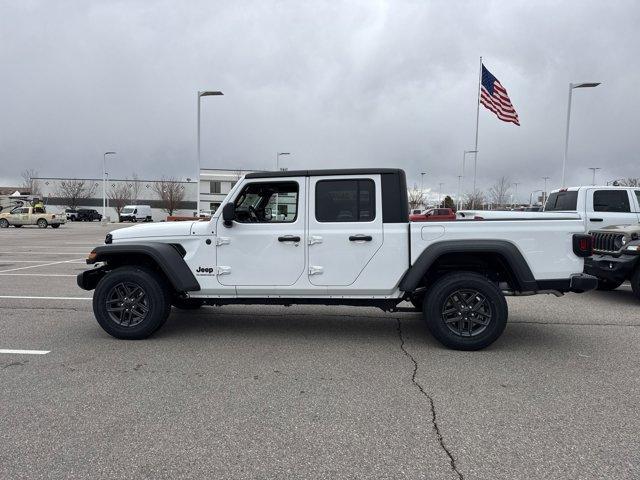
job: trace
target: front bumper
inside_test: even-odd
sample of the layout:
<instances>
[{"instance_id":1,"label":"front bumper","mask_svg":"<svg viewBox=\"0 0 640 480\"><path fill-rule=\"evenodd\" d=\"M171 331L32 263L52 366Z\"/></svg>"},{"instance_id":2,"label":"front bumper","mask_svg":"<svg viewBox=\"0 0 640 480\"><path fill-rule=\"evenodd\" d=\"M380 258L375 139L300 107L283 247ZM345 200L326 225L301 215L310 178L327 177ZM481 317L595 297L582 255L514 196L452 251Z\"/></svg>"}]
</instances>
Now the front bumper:
<instances>
[{"instance_id":1,"label":"front bumper","mask_svg":"<svg viewBox=\"0 0 640 480\"><path fill-rule=\"evenodd\" d=\"M572 275L570 281L570 291L577 293L582 293L596 289L598 285L598 279L594 276L587 274L583 273L581 274Z\"/></svg>"},{"instance_id":2,"label":"front bumper","mask_svg":"<svg viewBox=\"0 0 640 480\"><path fill-rule=\"evenodd\" d=\"M614 282L621 282L629 278L634 270L640 258L638 255L621 255L617 257L610 255L595 255L585 260L584 272L591 275Z\"/></svg>"}]
</instances>

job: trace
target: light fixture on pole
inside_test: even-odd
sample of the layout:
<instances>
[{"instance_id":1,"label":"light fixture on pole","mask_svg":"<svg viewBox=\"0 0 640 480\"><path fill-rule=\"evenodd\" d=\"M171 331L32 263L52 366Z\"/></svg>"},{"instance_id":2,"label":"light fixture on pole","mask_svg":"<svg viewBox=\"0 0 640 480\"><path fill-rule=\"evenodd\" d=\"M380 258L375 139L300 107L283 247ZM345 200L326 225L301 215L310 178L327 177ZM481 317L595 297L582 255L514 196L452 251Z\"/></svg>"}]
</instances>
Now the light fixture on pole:
<instances>
[{"instance_id":1,"label":"light fixture on pole","mask_svg":"<svg viewBox=\"0 0 640 480\"><path fill-rule=\"evenodd\" d=\"M200 98L206 96L221 96L224 94L220 91L198 91L197 94L197 170L195 179L197 184L196 212L196 216L198 216L200 211L200 182L201 160L201 103Z\"/></svg>"},{"instance_id":2,"label":"light fixture on pole","mask_svg":"<svg viewBox=\"0 0 640 480\"><path fill-rule=\"evenodd\" d=\"M103 213L102 217L106 222L106 178L107 174L106 169L106 156L108 155L112 155L116 154L116 152L110 151L109 152L105 152L103 155L103 190Z\"/></svg>"},{"instance_id":3,"label":"light fixture on pole","mask_svg":"<svg viewBox=\"0 0 640 480\"><path fill-rule=\"evenodd\" d=\"M289 152L277 152L276 159L276 171L278 171L280 170L279 165L279 160L280 156L291 155L291 153Z\"/></svg>"},{"instance_id":4,"label":"light fixture on pole","mask_svg":"<svg viewBox=\"0 0 640 480\"><path fill-rule=\"evenodd\" d=\"M565 188L565 179L566 165L568 157L569 136L570 126L570 120L572 100L572 90L575 88L591 88L596 87L602 83L598 82L584 82L582 83L569 83L568 103L566 127L565 146L563 161L562 172L562 179L561 186Z\"/></svg>"},{"instance_id":5,"label":"light fixture on pole","mask_svg":"<svg viewBox=\"0 0 640 480\"><path fill-rule=\"evenodd\" d=\"M541 178L544 179L545 183L543 194L543 205L545 205L548 192L547 191L547 184L548 180L552 177L550 177L546 176Z\"/></svg>"},{"instance_id":6,"label":"light fixture on pole","mask_svg":"<svg viewBox=\"0 0 640 480\"><path fill-rule=\"evenodd\" d=\"M601 167L587 167L593 172L592 185L595 186L596 184L595 180L596 176L596 171L601 169Z\"/></svg>"}]
</instances>

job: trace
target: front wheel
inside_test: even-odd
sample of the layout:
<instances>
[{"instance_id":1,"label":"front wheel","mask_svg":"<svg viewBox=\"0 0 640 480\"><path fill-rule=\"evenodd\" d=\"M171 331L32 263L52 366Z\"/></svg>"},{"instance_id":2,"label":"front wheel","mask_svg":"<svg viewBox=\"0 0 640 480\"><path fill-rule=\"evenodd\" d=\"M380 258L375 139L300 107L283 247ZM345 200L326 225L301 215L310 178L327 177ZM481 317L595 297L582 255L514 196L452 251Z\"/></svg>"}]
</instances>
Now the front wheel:
<instances>
[{"instance_id":1,"label":"front wheel","mask_svg":"<svg viewBox=\"0 0 640 480\"><path fill-rule=\"evenodd\" d=\"M47 228L48 224L47 220L42 218L37 221L37 226L40 228Z\"/></svg>"},{"instance_id":2,"label":"front wheel","mask_svg":"<svg viewBox=\"0 0 640 480\"><path fill-rule=\"evenodd\" d=\"M637 265L635 271L630 280L632 290L635 296L640 300L640 267L638 266Z\"/></svg>"},{"instance_id":3,"label":"front wheel","mask_svg":"<svg viewBox=\"0 0 640 480\"><path fill-rule=\"evenodd\" d=\"M1 219L0 220L0 228L8 228L9 226L9 221L3 218Z\"/></svg>"},{"instance_id":4,"label":"front wheel","mask_svg":"<svg viewBox=\"0 0 640 480\"><path fill-rule=\"evenodd\" d=\"M427 327L434 337L447 347L458 350L478 350L486 347L495 341L505 329L508 315L508 308L504 296L497 286L482 275L472 272L449 273L438 280L430 289L424 300L423 314Z\"/></svg>"},{"instance_id":5,"label":"front wheel","mask_svg":"<svg viewBox=\"0 0 640 480\"><path fill-rule=\"evenodd\" d=\"M60 224L52 224L51 227L55 229L58 228L59 228Z\"/></svg>"},{"instance_id":6,"label":"front wheel","mask_svg":"<svg viewBox=\"0 0 640 480\"><path fill-rule=\"evenodd\" d=\"M104 276L97 285L93 298L93 308L96 319L102 328L112 336L122 339L143 339L149 337L164 324L170 312L169 293L164 281L158 274L144 268L135 266L119 267Z\"/></svg>"}]
</instances>

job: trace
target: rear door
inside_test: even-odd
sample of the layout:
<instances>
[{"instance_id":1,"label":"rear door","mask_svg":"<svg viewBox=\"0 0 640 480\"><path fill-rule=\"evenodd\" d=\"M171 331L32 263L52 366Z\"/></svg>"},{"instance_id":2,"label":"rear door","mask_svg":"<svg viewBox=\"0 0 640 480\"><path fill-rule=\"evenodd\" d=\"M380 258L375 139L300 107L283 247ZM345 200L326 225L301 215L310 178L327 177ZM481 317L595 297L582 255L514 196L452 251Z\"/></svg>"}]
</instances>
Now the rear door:
<instances>
[{"instance_id":1,"label":"rear door","mask_svg":"<svg viewBox=\"0 0 640 480\"><path fill-rule=\"evenodd\" d=\"M357 176L331 176L310 178L308 219L308 248L309 280L314 286L347 286L353 284L366 266L383 244L382 199L380 185L380 175L359 175Z\"/></svg>"},{"instance_id":2,"label":"rear door","mask_svg":"<svg viewBox=\"0 0 640 480\"><path fill-rule=\"evenodd\" d=\"M611 225L620 225L638 223L638 215L635 208L636 199L634 194L630 191L623 189L594 188L587 191L586 218L587 216L587 231L601 228Z\"/></svg>"}]
</instances>

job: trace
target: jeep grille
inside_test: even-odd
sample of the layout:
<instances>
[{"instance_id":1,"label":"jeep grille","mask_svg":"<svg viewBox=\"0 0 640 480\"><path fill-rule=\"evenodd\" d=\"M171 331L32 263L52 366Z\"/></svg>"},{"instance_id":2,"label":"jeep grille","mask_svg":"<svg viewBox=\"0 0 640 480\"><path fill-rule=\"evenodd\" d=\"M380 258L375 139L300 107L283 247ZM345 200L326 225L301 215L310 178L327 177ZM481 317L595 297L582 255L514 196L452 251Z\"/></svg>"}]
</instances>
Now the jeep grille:
<instances>
[{"instance_id":1,"label":"jeep grille","mask_svg":"<svg viewBox=\"0 0 640 480\"><path fill-rule=\"evenodd\" d=\"M622 247L622 238L625 236L622 234L616 233L590 232L594 240L594 252L601 253L615 253L619 252Z\"/></svg>"}]
</instances>

